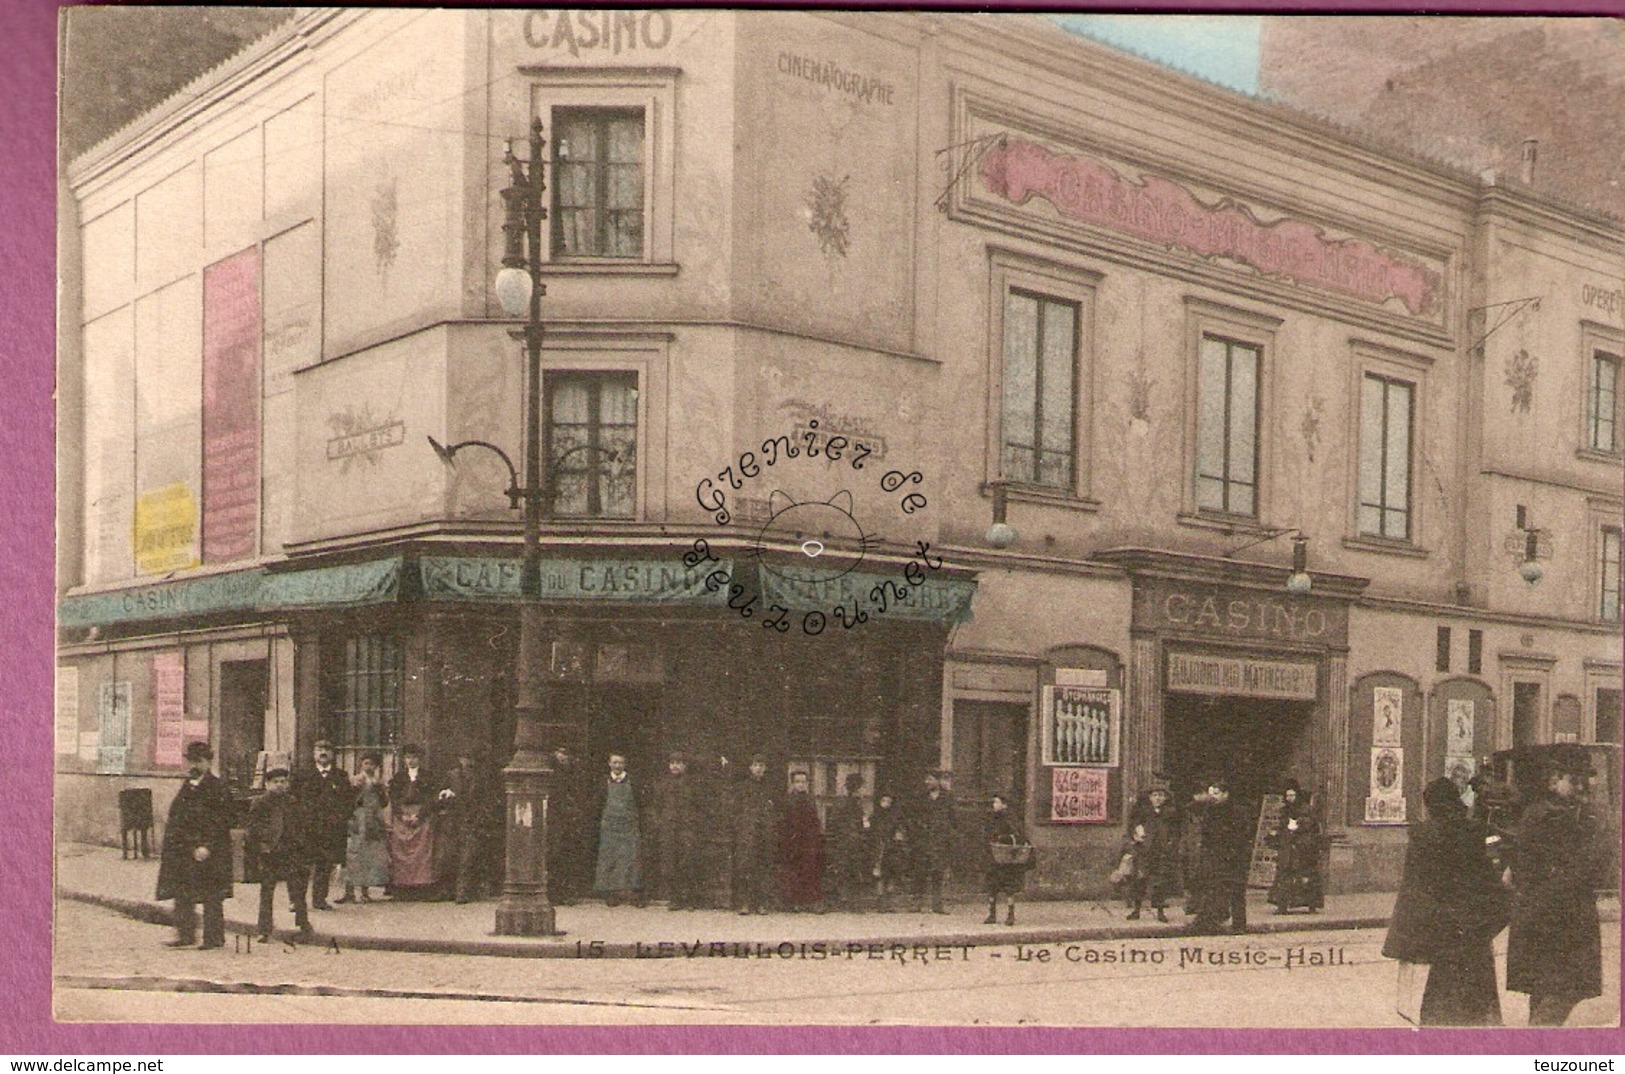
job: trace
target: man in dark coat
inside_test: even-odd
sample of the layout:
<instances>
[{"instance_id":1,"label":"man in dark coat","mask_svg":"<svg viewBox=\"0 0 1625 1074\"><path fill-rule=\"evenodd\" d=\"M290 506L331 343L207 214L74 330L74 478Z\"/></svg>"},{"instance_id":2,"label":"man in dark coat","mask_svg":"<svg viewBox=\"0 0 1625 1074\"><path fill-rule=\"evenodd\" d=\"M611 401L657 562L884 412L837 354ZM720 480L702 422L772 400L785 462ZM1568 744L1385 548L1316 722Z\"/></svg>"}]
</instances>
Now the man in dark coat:
<instances>
[{"instance_id":1,"label":"man in dark coat","mask_svg":"<svg viewBox=\"0 0 1625 1074\"><path fill-rule=\"evenodd\" d=\"M582 773L568 747L560 743L554 747L551 765L553 773L549 791L547 865L550 901L558 905L572 905L582 896L586 887L586 862L590 860L589 837L583 814ZM594 830L592 846L595 852L597 834Z\"/></svg>"},{"instance_id":2,"label":"man in dark coat","mask_svg":"<svg viewBox=\"0 0 1625 1074\"><path fill-rule=\"evenodd\" d=\"M489 784L479 771L472 750L462 746L457 753L458 764L450 773L435 798L439 824L435 847L439 861L439 881L446 894L451 894L460 905L479 895L478 861L484 800Z\"/></svg>"},{"instance_id":3,"label":"man in dark coat","mask_svg":"<svg viewBox=\"0 0 1625 1074\"><path fill-rule=\"evenodd\" d=\"M772 877L778 807L770 786L766 780L767 762L764 756L756 755L750 762L748 775L739 785L734 813L732 871L735 903L740 914L765 913Z\"/></svg>"},{"instance_id":4,"label":"man in dark coat","mask_svg":"<svg viewBox=\"0 0 1625 1074\"><path fill-rule=\"evenodd\" d=\"M1180 889L1180 823L1168 782L1155 776L1147 789L1138 796L1128 815L1126 847L1135 854L1133 872L1129 879L1128 895L1131 907L1127 920L1138 920L1147 896L1159 922L1167 923L1166 906Z\"/></svg>"},{"instance_id":5,"label":"man in dark coat","mask_svg":"<svg viewBox=\"0 0 1625 1074\"><path fill-rule=\"evenodd\" d=\"M907 842L915 886L916 912L923 910L925 897L929 891L932 913L947 914L943 901L943 882L953 865L954 819L952 796L943 789L938 772L928 772L923 778L923 794L915 801L908 820Z\"/></svg>"},{"instance_id":6,"label":"man in dark coat","mask_svg":"<svg viewBox=\"0 0 1625 1074\"><path fill-rule=\"evenodd\" d=\"M209 770L213 754L207 742L190 742L184 753L190 770L170 808L165 829L156 894L158 900L175 899L176 938L167 944L172 947L188 947L197 942L197 904L203 904L203 950L224 947L223 900L232 894L231 804L223 782Z\"/></svg>"},{"instance_id":7,"label":"man in dark coat","mask_svg":"<svg viewBox=\"0 0 1625 1074\"><path fill-rule=\"evenodd\" d=\"M654 788L648 825L655 842L657 889L666 895L669 910L696 909L700 899L699 852L700 829L699 820L700 810L699 791L695 780L688 775L688 760L682 753L672 753L669 758L667 772Z\"/></svg>"},{"instance_id":8,"label":"man in dark coat","mask_svg":"<svg viewBox=\"0 0 1625 1074\"><path fill-rule=\"evenodd\" d=\"M349 818L355 807L356 793L347 775L335 765L332 744L324 739L316 743L313 750L314 768L297 772L292 781L292 794L304 827L302 841L309 868L310 907L319 910L331 910L328 897L334 867L345 862Z\"/></svg>"},{"instance_id":9,"label":"man in dark coat","mask_svg":"<svg viewBox=\"0 0 1625 1074\"><path fill-rule=\"evenodd\" d=\"M305 900L307 853L303 844L304 833L296 799L289 792L289 770L279 767L266 772L266 792L251 805L245 837L245 851L256 864L260 883L258 918L258 939L269 944L273 930L274 893L279 883L285 885L294 910L295 922L303 938L312 935Z\"/></svg>"},{"instance_id":10,"label":"man in dark coat","mask_svg":"<svg viewBox=\"0 0 1625 1074\"><path fill-rule=\"evenodd\" d=\"M817 806L812 797L808 772L799 770L791 773L791 785L779 831L780 896L784 905L793 910L822 909L825 860L824 832Z\"/></svg>"},{"instance_id":11,"label":"man in dark coat","mask_svg":"<svg viewBox=\"0 0 1625 1074\"><path fill-rule=\"evenodd\" d=\"M877 905L881 911L894 910L894 896L901 889L910 873L907 837L907 818L891 793L882 791L878 794L874 812L869 819L865 848L869 874L873 879Z\"/></svg>"},{"instance_id":12,"label":"man in dark coat","mask_svg":"<svg viewBox=\"0 0 1625 1074\"><path fill-rule=\"evenodd\" d=\"M861 794L865 778L860 773L852 772L845 777L844 786L845 793L830 804L827 816L827 834L836 887L834 894L844 908L856 910L863 900L863 893L872 886L871 870L866 860L869 824Z\"/></svg>"},{"instance_id":13,"label":"man in dark coat","mask_svg":"<svg viewBox=\"0 0 1625 1074\"><path fill-rule=\"evenodd\" d=\"M1492 942L1506 923L1506 897L1485 850L1484 826L1472 820L1455 784L1443 776L1427 785L1423 795L1427 818L1410 829L1402 880L1382 954L1386 957L1430 966L1420 1008L1419 1024L1429 1026L1492 1026L1501 1024Z\"/></svg>"},{"instance_id":14,"label":"man in dark coat","mask_svg":"<svg viewBox=\"0 0 1625 1074\"><path fill-rule=\"evenodd\" d=\"M1246 878L1249 861L1250 835L1245 819L1230 797L1228 782L1221 779L1211 780L1205 793L1195 796L1192 809L1200 828L1200 840L1192 888L1195 917L1191 930L1193 934L1208 935L1221 933L1228 919L1231 932L1242 933L1247 929L1246 904Z\"/></svg>"},{"instance_id":15,"label":"man in dark coat","mask_svg":"<svg viewBox=\"0 0 1625 1074\"><path fill-rule=\"evenodd\" d=\"M1528 805L1518 822L1512 852L1512 877L1515 891L1508 947L1506 988L1530 994L1530 1026L1562 1026L1579 1001L1602 994L1600 928L1593 887L1598 877L1595 856L1597 820L1586 807L1584 788L1591 765L1577 750L1573 756L1554 757L1546 775L1546 795Z\"/></svg>"}]
</instances>

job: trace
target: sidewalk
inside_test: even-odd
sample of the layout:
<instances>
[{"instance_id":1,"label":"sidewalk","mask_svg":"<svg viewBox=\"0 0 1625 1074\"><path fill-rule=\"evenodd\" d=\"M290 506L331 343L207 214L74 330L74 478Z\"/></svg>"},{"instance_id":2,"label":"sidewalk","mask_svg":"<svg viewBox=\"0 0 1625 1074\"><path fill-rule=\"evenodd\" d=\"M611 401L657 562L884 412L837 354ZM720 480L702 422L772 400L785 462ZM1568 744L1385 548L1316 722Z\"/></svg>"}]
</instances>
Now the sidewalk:
<instances>
[{"instance_id":1,"label":"sidewalk","mask_svg":"<svg viewBox=\"0 0 1625 1074\"><path fill-rule=\"evenodd\" d=\"M1169 910L1170 924L1127 922L1120 901L1028 901L1017 905L1018 926L985 926L986 901L966 899L950 904L950 913L780 913L749 917L722 910L669 911L663 906L609 908L597 902L557 908L557 924L563 936L540 938L494 936L494 900L466 904L381 901L366 906L349 904L311 913L317 942L346 948L515 957L682 957L700 947L723 945L729 955L766 954L780 945L823 944L830 948L861 946L951 947L1161 938L1180 935L1185 918L1178 908ZM121 860L115 848L62 843L57 850L57 896L98 905L153 923L169 924L171 905L154 899L158 860ZM1249 893L1250 930L1256 934L1386 927L1394 898L1392 892L1329 896L1321 914L1273 915L1261 892ZM239 884L225 906L228 933L255 934L258 886ZM291 936L292 921L283 892L278 892L278 936ZM1619 902L1611 898L1600 906L1604 919L1618 920Z\"/></svg>"}]
</instances>

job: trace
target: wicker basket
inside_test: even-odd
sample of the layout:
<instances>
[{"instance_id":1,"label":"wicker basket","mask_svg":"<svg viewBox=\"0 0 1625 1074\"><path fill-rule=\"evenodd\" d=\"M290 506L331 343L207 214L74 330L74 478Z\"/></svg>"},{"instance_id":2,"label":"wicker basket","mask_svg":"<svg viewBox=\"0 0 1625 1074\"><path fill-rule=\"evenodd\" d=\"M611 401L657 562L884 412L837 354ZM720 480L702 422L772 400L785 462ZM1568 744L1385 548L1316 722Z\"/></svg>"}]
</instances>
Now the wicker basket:
<instances>
[{"instance_id":1,"label":"wicker basket","mask_svg":"<svg viewBox=\"0 0 1625 1074\"><path fill-rule=\"evenodd\" d=\"M993 863L997 865L1027 865L1032 863L1034 851L1034 847L1030 844L1015 845L1008 843L1000 843L996 842L989 845Z\"/></svg>"}]
</instances>

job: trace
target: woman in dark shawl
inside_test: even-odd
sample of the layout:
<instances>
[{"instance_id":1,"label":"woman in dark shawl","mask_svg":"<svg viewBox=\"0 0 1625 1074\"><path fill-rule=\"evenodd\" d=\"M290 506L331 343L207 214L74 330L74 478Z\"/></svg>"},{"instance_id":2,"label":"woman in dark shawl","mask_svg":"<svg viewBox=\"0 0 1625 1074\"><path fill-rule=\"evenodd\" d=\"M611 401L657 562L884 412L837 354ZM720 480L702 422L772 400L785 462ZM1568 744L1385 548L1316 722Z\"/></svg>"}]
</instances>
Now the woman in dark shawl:
<instances>
[{"instance_id":1,"label":"woman in dark shawl","mask_svg":"<svg viewBox=\"0 0 1625 1074\"><path fill-rule=\"evenodd\" d=\"M1486 854L1484 827L1471 820L1454 782L1442 776L1426 786L1423 797L1428 818L1411 828L1400 890L1382 954L1405 962L1428 964L1429 971L1420 1009L1421 1026L1492 1026L1501 1024L1492 942L1507 922L1508 898Z\"/></svg>"},{"instance_id":2,"label":"woman in dark shawl","mask_svg":"<svg viewBox=\"0 0 1625 1074\"><path fill-rule=\"evenodd\" d=\"M1271 836L1277 855L1275 881L1269 893L1269 900L1279 915L1301 906L1314 913L1325 905L1320 867L1320 829L1309 803L1296 782L1288 781L1282 792L1283 804L1278 824Z\"/></svg>"}]
</instances>

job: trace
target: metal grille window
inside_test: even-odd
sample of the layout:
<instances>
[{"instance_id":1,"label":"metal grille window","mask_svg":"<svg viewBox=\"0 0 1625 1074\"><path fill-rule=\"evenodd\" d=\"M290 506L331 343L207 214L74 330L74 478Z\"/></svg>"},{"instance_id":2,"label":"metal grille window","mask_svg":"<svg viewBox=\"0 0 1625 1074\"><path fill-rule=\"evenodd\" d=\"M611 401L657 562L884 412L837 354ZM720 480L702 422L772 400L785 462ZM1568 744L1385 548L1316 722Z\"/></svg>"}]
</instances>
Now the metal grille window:
<instances>
[{"instance_id":1,"label":"metal grille window","mask_svg":"<svg viewBox=\"0 0 1625 1074\"><path fill-rule=\"evenodd\" d=\"M644 226L644 114L642 110L585 108L554 110L553 171L553 256L562 257L640 258L643 254Z\"/></svg>"},{"instance_id":2,"label":"metal grille window","mask_svg":"<svg viewBox=\"0 0 1625 1074\"><path fill-rule=\"evenodd\" d=\"M1198 378L1197 447L1195 478L1195 500L1198 510L1253 516L1257 514L1257 460L1259 412L1258 382L1262 351L1256 346L1204 334L1201 344Z\"/></svg>"},{"instance_id":3,"label":"metal grille window","mask_svg":"<svg viewBox=\"0 0 1625 1074\"><path fill-rule=\"evenodd\" d=\"M1599 572L1600 582L1599 617L1603 622L1616 622L1620 621L1621 569L1621 530L1616 527L1603 527L1601 531Z\"/></svg>"},{"instance_id":4,"label":"metal grille window","mask_svg":"<svg viewBox=\"0 0 1625 1074\"><path fill-rule=\"evenodd\" d=\"M1411 428L1414 386L1407 382L1368 373L1362 380L1360 420L1358 530L1360 534L1402 540L1410 537Z\"/></svg>"},{"instance_id":5,"label":"metal grille window","mask_svg":"<svg viewBox=\"0 0 1625 1074\"><path fill-rule=\"evenodd\" d=\"M1013 289L1007 293L1005 306L1001 467L1008 480L1067 489L1073 487L1075 468L1074 424L1079 310L1078 304Z\"/></svg>"},{"instance_id":6,"label":"metal grille window","mask_svg":"<svg viewBox=\"0 0 1625 1074\"><path fill-rule=\"evenodd\" d=\"M361 753L370 748L389 753L401 744L403 725L401 694L403 675L402 649L399 640L391 635L368 634L349 637L343 641L343 659L331 707L327 715L325 733L339 751L339 761L352 770Z\"/></svg>"},{"instance_id":7,"label":"metal grille window","mask_svg":"<svg viewBox=\"0 0 1625 1074\"><path fill-rule=\"evenodd\" d=\"M1619 450L1617 426L1618 384L1621 356L1597 350L1593 355L1589 413L1588 412L1589 445L1592 449L1611 453Z\"/></svg>"},{"instance_id":8,"label":"metal grille window","mask_svg":"<svg viewBox=\"0 0 1625 1074\"><path fill-rule=\"evenodd\" d=\"M547 375L547 457L550 465L546 480L552 517L634 518L636 503L637 421L637 374L628 372L602 373L572 372Z\"/></svg>"}]
</instances>

